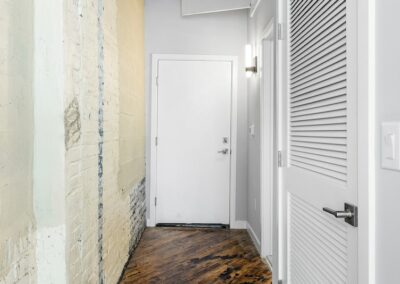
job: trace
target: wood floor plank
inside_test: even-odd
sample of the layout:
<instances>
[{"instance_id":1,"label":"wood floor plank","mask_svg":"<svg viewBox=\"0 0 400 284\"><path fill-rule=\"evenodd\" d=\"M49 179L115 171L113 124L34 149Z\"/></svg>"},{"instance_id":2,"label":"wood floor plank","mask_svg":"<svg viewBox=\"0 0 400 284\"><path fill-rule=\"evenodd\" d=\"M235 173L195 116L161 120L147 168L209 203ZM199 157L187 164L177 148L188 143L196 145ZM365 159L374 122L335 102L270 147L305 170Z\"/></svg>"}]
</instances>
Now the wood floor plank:
<instances>
[{"instance_id":1,"label":"wood floor plank","mask_svg":"<svg viewBox=\"0 0 400 284\"><path fill-rule=\"evenodd\" d=\"M268 268L259 256L246 230L169 228L148 228L144 233L139 245L133 255L121 280L121 284L141 283L139 284L154 283L178 284L189 283L230 283L234 284L239 283L245 284L254 283L272 283L272 275Z\"/></svg>"}]
</instances>

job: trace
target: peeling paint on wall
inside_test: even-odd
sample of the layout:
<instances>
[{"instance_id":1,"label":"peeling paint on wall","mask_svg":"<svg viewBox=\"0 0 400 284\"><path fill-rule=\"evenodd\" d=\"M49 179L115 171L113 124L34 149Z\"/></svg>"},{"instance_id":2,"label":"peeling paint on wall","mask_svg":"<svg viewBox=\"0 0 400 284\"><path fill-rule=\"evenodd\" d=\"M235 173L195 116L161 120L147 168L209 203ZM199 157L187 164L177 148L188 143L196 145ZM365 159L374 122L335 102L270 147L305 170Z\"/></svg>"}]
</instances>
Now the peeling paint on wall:
<instances>
[{"instance_id":1,"label":"peeling paint on wall","mask_svg":"<svg viewBox=\"0 0 400 284\"><path fill-rule=\"evenodd\" d=\"M81 134L81 125L80 116L79 103L77 98L75 97L65 110L64 116L65 138L65 145L67 150L69 149L80 140Z\"/></svg>"}]
</instances>

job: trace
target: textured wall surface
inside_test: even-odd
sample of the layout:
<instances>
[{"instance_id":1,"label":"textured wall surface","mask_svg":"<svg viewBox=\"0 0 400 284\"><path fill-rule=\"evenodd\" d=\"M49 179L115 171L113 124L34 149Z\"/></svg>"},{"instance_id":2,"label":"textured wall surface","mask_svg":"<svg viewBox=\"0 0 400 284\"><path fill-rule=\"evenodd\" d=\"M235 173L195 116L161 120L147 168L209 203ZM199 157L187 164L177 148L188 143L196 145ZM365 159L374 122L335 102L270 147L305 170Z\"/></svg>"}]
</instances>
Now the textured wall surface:
<instances>
[{"instance_id":1,"label":"textured wall surface","mask_svg":"<svg viewBox=\"0 0 400 284\"><path fill-rule=\"evenodd\" d=\"M64 1L65 75L65 110L64 114L65 128L65 142L66 152L65 156L66 186L66 193L67 267L68 283L97 283L99 274L98 233L98 133L98 90L99 86L98 73L98 30L97 23L98 17L97 0L89 1Z\"/></svg>"},{"instance_id":2,"label":"textured wall surface","mask_svg":"<svg viewBox=\"0 0 400 284\"><path fill-rule=\"evenodd\" d=\"M68 282L73 283L116 283L132 249L138 241L145 226L144 185L144 136L143 47L143 0L118 0L112 1L92 0L90 1L66 1L65 18L65 91L66 169L67 191L67 255Z\"/></svg>"},{"instance_id":3,"label":"textured wall surface","mask_svg":"<svg viewBox=\"0 0 400 284\"><path fill-rule=\"evenodd\" d=\"M0 229L0 283L117 283L129 255L136 246L145 227L144 133L145 129L144 104L144 77L143 0L84 0L44 2L23 0L9 1L0 0ZM37 18L45 7L63 13L55 18ZM63 119L59 127L50 133L45 129L52 119ZM61 178L47 177L51 166ZM60 145L61 156L51 154Z\"/></svg>"},{"instance_id":4,"label":"textured wall surface","mask_svg":"<svg viewBox=\"0 0 400 284\"><path fill-rule=\"evenodd\" d=\"M106 283L116 283L127 260L132 246L136 243L137 236L141 234L144 227L144 200L142 196L144 173L144 65L143 22L143 0L119 0L115 1L105 1L104 36L104 72L105 87L104 98L104 227L104 266Z\"/></svg>"},{"instance_id":5,"label":"textured wall surface","mask_svg":"<svg viewBox=\"0 0 400 284\"><path fill-rule=\"evenodd\" d=\"M33 209L33 116L32 73L33 63L33 1L25 0L6 1L1 0L0 5L0 142L0 256L0 283L25 283L34 282L36 278L35 251L35 225Z\"/></svg>"}]
</instances>

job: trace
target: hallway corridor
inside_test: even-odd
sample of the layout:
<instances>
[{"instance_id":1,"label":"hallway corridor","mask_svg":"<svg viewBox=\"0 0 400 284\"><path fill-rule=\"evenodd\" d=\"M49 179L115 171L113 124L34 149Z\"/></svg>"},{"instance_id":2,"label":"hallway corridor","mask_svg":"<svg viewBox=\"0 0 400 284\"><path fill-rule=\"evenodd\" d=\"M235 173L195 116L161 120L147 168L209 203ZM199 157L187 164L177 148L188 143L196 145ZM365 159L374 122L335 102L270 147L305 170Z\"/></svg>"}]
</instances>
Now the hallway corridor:
<instances>
[{"instance_id":1,"label":"hallway corridor","mask_svg":"<svg viewBox=\"0 0 400 284\"><path fill-rule=\"evenodd\" d=\"M135 283L235 283L272 283L272 274L259 256L246 230L202 229L168 228L147 228L126 269L121 282L122 284Z\"/></svg>"}]
</instances>

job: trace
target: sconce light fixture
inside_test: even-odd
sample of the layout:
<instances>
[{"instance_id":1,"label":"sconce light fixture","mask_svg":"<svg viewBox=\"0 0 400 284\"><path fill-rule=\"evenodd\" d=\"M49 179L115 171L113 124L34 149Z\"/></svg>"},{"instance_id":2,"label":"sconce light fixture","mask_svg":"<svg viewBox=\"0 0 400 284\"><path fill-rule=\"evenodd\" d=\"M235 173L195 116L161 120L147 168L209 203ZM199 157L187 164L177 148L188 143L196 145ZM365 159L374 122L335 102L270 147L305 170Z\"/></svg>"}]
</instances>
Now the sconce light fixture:
<instances>
[{"instance_id":1,"label":"sconce light fixture","mask_svg":"<svg viewBox=\"0 0 400 284\"><path fill-rule=\"evenodd\" d=\"M245 61L246 65L246 69L245 69L247 77L252 77L250 76L254 73L257 73L258 70L257 65L257 57L256 55L253 59L252 50L252 46L249 44L247 44L246 47Z\"/></svg>"}]
</instances>

